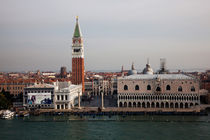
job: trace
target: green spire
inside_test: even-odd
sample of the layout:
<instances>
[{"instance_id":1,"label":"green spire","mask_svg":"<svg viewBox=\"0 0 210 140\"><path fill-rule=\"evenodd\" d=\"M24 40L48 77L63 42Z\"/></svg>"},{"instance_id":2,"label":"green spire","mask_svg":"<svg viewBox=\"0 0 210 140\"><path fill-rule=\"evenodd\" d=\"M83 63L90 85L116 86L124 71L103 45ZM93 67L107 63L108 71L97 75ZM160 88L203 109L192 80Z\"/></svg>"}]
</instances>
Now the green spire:
<instances>
[{"instance_id":1,"label":"green spire","mask_svg":"<svg viewBox=\"0 0 210 140\"><path fill-rule=\"evenodd\" d=\"M74 32L74 36L72 36L77 38L82 36L82 34L81 34L79 25L78 20L78 15L76 18L76 24Z\"/></svg>"}]
</instances>

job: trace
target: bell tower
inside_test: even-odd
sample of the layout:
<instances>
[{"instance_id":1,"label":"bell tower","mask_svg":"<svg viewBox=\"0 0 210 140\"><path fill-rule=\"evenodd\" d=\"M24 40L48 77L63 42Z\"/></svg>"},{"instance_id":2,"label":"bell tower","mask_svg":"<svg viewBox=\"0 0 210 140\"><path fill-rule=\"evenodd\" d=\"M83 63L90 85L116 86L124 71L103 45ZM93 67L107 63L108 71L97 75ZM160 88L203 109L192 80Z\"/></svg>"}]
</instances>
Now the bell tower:
<instances>
[{"instance_id":1,"label":"bell tower","mask_svg":"<svg viewBox=\"0 0 210 140\"><path fill-rule=\"evenodd\" d=\"M84 93L84 49L82 35L80 29L80 28L78 20L78 15L76 18L76 24L72 40L72 83L76 85L82 84L82 89Z\"/></svg>"}]
</instances>

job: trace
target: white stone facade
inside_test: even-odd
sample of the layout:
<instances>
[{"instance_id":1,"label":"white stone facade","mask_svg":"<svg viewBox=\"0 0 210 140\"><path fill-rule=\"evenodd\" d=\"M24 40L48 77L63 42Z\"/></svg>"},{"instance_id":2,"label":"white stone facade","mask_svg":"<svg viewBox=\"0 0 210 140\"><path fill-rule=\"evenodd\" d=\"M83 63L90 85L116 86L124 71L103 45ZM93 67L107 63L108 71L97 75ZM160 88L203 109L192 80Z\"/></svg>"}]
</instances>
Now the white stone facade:
<instances>
[{"instance_id":1,"label":"white stone facade","mask_svg":"<svg viewBox=\"0 0 210 140\"><path fill-rule=\"evenodd\" d=\"M70 109L76 105L77 103L78 105L78 95L82 96L82 86L80 85L74 85L69 82L55 82L54 85L46 84L37 84L33 86L30 86L24 89L23 102L24 107L31 108L58 109Z\"/></svg>"},{"instance_id":2,"label":"white stone facade","mask_svg":"<svg viewBox=\"0 0 210 140\"><path fill-rule=\"evenodd\" d=\"M43 83L41 84L36 84L32 86L27 86L29 87L24 88L23 97L23 106L27 108L48 108L53 109L54 107L54 91L56 87L56 86L48 84Z\"/></svg>"},{"instance_id":3,"label":"white stone facade","mask_svg":"<svg viewBox=\"0 0 210 140\"><path fill-rule=\"evenodd\" d=\"M134 75L122 77L118 78L118 107L130 107L153 108L192 108L200 105L199 82L196 78L189 76L181 74L164 74L146 75L140 74L142 75Z\"/></svg>"},{"instance_id":4,"label":"white stone facade","mask_svg":"<svg viewBox=\"0 0 210 140\"><path fill-rule=\"evenodd\" d=\"M111 86L110 84L111 91L111 95L118 93L117 92L117 78L115 77L114 76L111 80L111 84L110 82Z\"/></svg>"},{"instance_id":5,"label":"white stone facade","mask_svg":"<svg viewBox=\"0 0 210 140\"><path fill-rule=\"evenodd\" d=\"M82 94L82 86L80 85L76 85L70 84L66 86L61 87L63 88L57 88L59 89L55 90L55 94L54 98L55 102L54 103L55 109L70 109L76 105L77 103L78 105L78 95L81 96ZM58 87L60 87L59 85Z\"/></svg>"},{"instance_id":6,"label":"white stone facade","mask_svg":"<svg viewBox=\"0 0 210 140\"><path fill-rule=\"evenodd\" d=\"M93 82L91 81L87 81L83 83L85 83L85 93L86 95L90 95L93 91Z\"/></svg>"},{"instance_id":7,"label":"white stone facade","mask_svg":"<svg viewBox=\"0 0 210 140\"><path fill-rule=\"evenodd\" d=\"M109 95L111 92L110 81L108 80L100 79L96 79L94 80L93 81L93 93L91 93L95 96L101 95L101 91L102 93L103 91L104 95Z\"/></svg>"}]
</instances>

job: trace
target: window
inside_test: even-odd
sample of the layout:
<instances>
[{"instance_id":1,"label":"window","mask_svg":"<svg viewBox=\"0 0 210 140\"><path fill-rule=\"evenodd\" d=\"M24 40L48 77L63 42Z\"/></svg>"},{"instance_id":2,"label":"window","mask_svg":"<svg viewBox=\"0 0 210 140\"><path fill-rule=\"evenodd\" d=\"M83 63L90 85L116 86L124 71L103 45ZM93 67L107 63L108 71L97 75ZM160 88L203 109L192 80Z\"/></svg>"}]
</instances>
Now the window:
<instances>
[{"instance_id":1,"label":"window","mask_svg":"<svg viewBox=\"0 0 210 140\"><path fill-rule=\"evenodd\" d=\"M178 91L181 92L182 92L182 88L183 87L179 86Z\"/></svg>"},{"instance_id":2,"label":"window","mask_svg":"<svg viewBox=\"0 0 210 140\"><path fill-rule=\"evenodd\" d=\"M64 100L64 96L62 94L61 96L61 100Z\"/></svg>"},{"instance_id":3,"label":"window","mask_svg":"<svg viewBox=\"0 0 210 140\"><path fill-rule=\"evenodd\" d=\"M128 86L126 85L124 85L124 90L128 90Z\"/></svg>"},{"instance_id":4,"label":"window","mask_svg":"<svg viewBox=\"0 0 210 140\"><path fill-rule=\"evenodd\" d=\"M166 89L167 90L169 91L171 89L169 84L168 86L167 84Z\"/></svg>"},{"instance_id":5,"label":"window","mask_svg":"<svg viewBox=\"0 0 210 140\"><path fill-rule=\"evenodd\" d=\"M139 90L139 85L136 85L135 88L135 90Z\"/></svg>"},{"instance_id":6,"label":"window","mask_svg":"<svg viewBox=\"0 0 210 140\"><path fill-rule=\"evenodd\" d=\"M147 85L147 90L151 90L151 86L149 85Z\"/></svg>"},{"instance_id":7,"label":"window","mask_svg":"<svg viewBox=\"0 0 210 140\"><path fill-rule=\"evenodd\" d=\"M69 99L68 98L67 94L66 96L65 94L65 100Z\"/></svg>"},{"instance_id":8,"label":"window","mask_svg":"<svg viewBox=\"0 0 210 140\"><path fill-rule=\"evenodd\" d=\"M80 49L74 49L74 52L80 52Z\"/></svg>"},{"instance_id":9,"label":"window","mask_svg":"<svg viewBox=\"0 0 210 140\"><path fill-rule=\"evenodd\" d=\"M161 88L158 86L156 89L156 91L161 91Z\"/></svg>"},{"instance_id":10,"label":"window","mask_svg":"<svg viewBox=\"0 0 210 140\"><path fill-rule=\"evenodd\" d=\"M193 85L191 88L192 93L193 92L195 92L195 87Z\"/></svg>"},{"instance_id":11,"label":"window","mask_svg":"<svg viewBox=\"0 0 210 140\"><path fill-rule=\"evenodd\" d=\"M60 100L60 96L58 94L57 96L57 100Z\"/></svg>"}]
</instances>

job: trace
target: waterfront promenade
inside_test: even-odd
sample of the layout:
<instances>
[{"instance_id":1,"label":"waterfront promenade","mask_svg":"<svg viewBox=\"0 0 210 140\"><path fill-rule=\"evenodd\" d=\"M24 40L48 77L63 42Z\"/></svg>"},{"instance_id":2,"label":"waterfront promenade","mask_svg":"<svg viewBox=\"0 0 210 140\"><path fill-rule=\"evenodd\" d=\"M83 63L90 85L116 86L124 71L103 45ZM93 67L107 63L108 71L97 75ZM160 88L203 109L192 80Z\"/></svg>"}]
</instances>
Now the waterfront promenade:
<instances>
[{"instance_id":1,"label":"waterfront promenade","mask_svg":"<svg viewBox=\"0 0 210 140\"><path fill-rule=\"evenodd\" d=\"M40 113L57 112L66 112L73 113L77 112L80 113L84 112L82 113L91 112L114 112L118 113L123 112L200 112L200 108L190 108L186 109L170 108L124 108L112 107L108 107L103 109L96 107L81 107L80 109L76 107L75 108L69 109L58 110L56 109L42 109L36 110Z\"/></svg>"}]
</instances>

